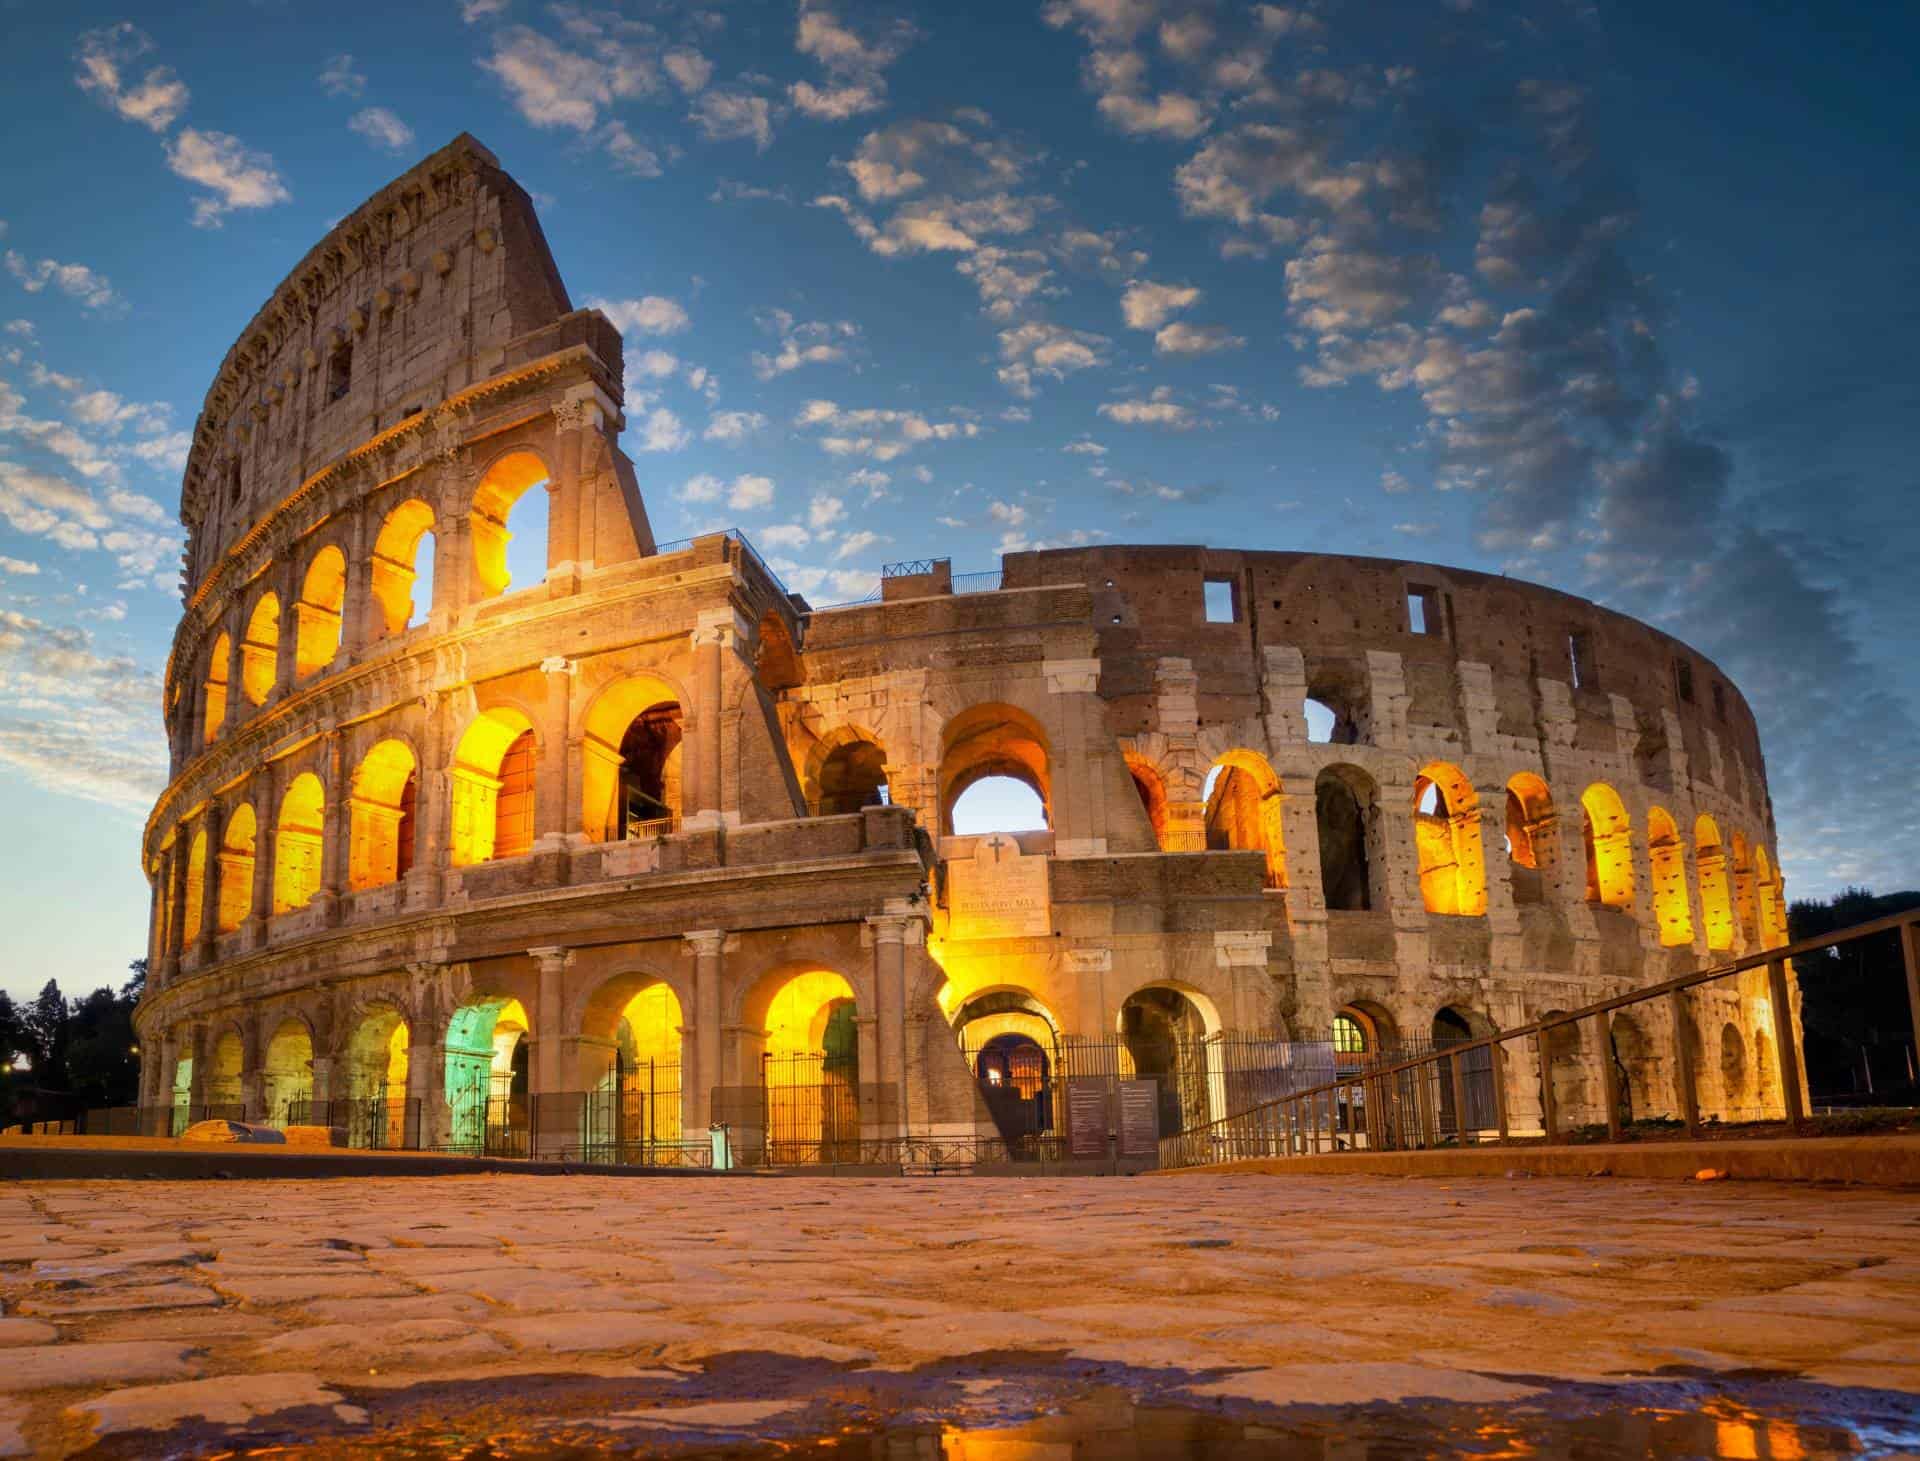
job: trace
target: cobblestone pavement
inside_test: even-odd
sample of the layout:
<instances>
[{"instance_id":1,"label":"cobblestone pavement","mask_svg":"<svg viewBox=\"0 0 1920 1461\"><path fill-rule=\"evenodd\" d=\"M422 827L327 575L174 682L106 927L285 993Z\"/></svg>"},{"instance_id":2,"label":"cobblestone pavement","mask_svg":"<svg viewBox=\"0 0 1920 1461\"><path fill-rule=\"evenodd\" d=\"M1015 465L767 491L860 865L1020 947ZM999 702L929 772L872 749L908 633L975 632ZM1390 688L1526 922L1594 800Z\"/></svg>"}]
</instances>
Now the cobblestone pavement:
<instances>
[{"instance_id":1,"label":"cobblestone pavement","mask_svg":"<svg viewBox=\"0 0 1920 1461\"><path fill-rule=\"evenodd\" d=\"M472 1176L315 1181L14 1183L0 1186L0 1454L66 1454L98 1442L133 1455L152 1436L377 1435L390 1398L431 1393L520 1406L517 1425L551 1405L644 1423L664 1384L704 1375L698 1414L749 1431L794 1408L769 1374L913 1376L981 1351L1034 1351L1067 1366L1180 1373L1189 1393L1248 1403L1433 1396L1470 1402L1526 1394L1530 1377L1604 1381L1679 1366L1706 1371L1784 1369L1824 1383L1920 1392L1920 1195L1897 1191L1735 1183L1184 1176L1158 1179L888 1180Z\"/></svg>"}]
</instances>

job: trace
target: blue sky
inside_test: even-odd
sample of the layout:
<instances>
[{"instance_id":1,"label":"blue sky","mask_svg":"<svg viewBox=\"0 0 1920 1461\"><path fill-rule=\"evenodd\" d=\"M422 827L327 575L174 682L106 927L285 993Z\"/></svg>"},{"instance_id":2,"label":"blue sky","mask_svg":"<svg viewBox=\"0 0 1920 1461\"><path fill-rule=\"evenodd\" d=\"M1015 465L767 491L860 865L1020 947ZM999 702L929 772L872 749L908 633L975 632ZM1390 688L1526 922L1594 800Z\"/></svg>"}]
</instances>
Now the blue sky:
<instances>
[{"instance_id":1,"label":"blue sky","mask_svg":"<svg viewBox=\"0 0 1920 1461\"><path fill-rule=\"evenodd\" d=\"M884 561L936 553L984 570L1006 549L1096 541L1194 542L1418 557L1540 579L1663 624L1720 660L1760 715L1791 895L1920 884L1913 527L1916 303L1913 54L1920 22L1908 6L1830 4L1810 16L1740 5L1206 4L1190 0L1067 0L969 7L742 4L713 9L504 0L114 7L0 1L8 165L0 222L0 791L12 834L0 848L1 989L111 982L146 943L137 828L165 770L156 694L177 607L177 476L200 398L235 333L330 222L459 130L473 131L533 193L575 302L600 302L627 333L631 450L661 539L737 523L815 604L862 597Z\"/></svg>"}]
</instances>

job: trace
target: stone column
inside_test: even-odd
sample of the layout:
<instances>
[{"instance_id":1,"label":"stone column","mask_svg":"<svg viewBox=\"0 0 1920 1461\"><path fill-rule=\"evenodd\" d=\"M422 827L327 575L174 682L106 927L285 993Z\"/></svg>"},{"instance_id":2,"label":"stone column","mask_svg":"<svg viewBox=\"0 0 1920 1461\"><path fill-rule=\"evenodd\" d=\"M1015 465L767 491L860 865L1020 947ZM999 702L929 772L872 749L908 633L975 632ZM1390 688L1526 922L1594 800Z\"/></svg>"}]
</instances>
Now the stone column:
<instances>
[{"instance_id":1,"label":"stone column","mask_svg":"<svg viewBox=\"0 0 1920 1461\"><path fill-rule=\"evenodd\" d=\"M903 1134L906 1084L906 977L907 947L923 943L929 915L902 900L888 899L884 913L865 918L863 941L872 949L877 1066L872 1068L885 1094L877 1114L883 1137Z\"/></svg>"},{"instance_id":2,"label":"stone column","mask_svg":"<svg viewBox=\"0 0 1920 1461\"><path fill-rule=\"evenodd\" d=\"M881 1064L878 1037L878 1019L873 1015L856 1013L854 1020L856 1031L860 1079L856 1095L860 1116L860 1131L863 1142L887 1139L898 1134L884 1119L878 1096L882 1085L869 1074L878 1070Z\"/></svg>"},{"instance_id":3,"label":"stone column","mask_svg":"<svg viewBox=\"0 0 1920 1461\"><path fill-rule=\"evenodd\" d=\"M204 966L212 961L218 925L220 850L224 835L225 813L217 802L209 804L201 819L202 828L206 839L206 855L202 871L202 900L200 926L187 932L197 946L200 964Z\"/></svg>"},{"instance_id":4,"label":"stone column","mask_svg":"<svg viewBox=\"0 0 1920 1461\"><path fill-rule=\"evenodd\" d=\"M250 1011L242 1022L241 1034L243 1053L241 1080L241 1096L244 1121L262 1122L266 1117L265 1073L263 1063L262 1034L257 1016ZM204 1062L197 1057L195 1067L195 1084L204 1088ZM204 1046L206 1042L203 1037L198 1043Z\"/></svg>"},{"instance_id":5,"label":"stone column","mask_svg":"<svg viewBox=\"0 0 1920 1461\"><path fill-rule=\"evenodd\" d=\"M370 615L374 612L371 567L371 550L368 542L367 515L363 508L357 505L350 510L346 539L342 546L346 561L343 585L340 661L342 667L362 659L370 639Z\"/></svg>"},{"instance_id":6,"label":"stone column","mask_svg":"<svg viewBox=\"0 0 1920 1461\"><path fill-rule=\"evenodd\" d=\"M234 616L230 614L227 629L229 636L229 657L225 713L219 732L220 737L228 735L238 726L244 714L251 710L242 681L244 631L244 623L235 624Z\"/></svg>"},{"instance_id":7,"label":"stone column","mask_svg":"<svg viewBox=\"0 0 1920 1461\"><path fill-rule=\"evenodd\" d=\"M449 1111L446 1098L445 1043L447 1020L441 1009L439 990L446 966L428 963L408 964L416 992L409 1030L410 1045L407 1078L407 1098L417 1103L418 1141L423 1148L443 1146L448 1138Z\"/></svg>"},{"instance_id":8,"label":"stone column","mask_svg":"<svg viewBox=\"0 0 1920 1461\"><path fill-rule=\"evenodd\" d=\"M450 697L437 692L429 696L422 750L426 763L419 767L414 860L407 877L407 907L420 908L437 906L443 899L450 860L453 794L452 757L458 728L452 724Z\"/></svg>"},{"instance_id":9,"label":"stone column","mask_svg":"<svg viewBox=\"0 0 1920 1461\"><path fill-rule=\"evenodd\" d=\"M336 924L341 917L341 900L346 891L351 822L350 799L344 760L344 742L340 732L329 732L326 756L326 787L323 821L322 871L321 888L314 898L319 907L319 920L324 927Z\"/></svg>"},{"instance_id":10,"label":"stone column","mask_svg":"<svg viewBox=\"0 0 1920 1461\"><path fill-rule=\"evenodd\" d=\"M546 677L546 703L541 736L541 754L536 771L534 818L534 848L541 850L557 850L566 845L570 834L580 829L577 789L570 785L570 701L578 663L554 655L542 661L540 668Z\"/></svg>"},{"instance_id":11,"label":"stone column","mask_svg":"<svg viewBox=\"0 0 1920 1461\"><path fill-rule=\"evenodd\" d=\"M728 1083L722 1076L722 986L727 935L722 930L712 929L683 933L683 951L694 959L691 1047L682 1039L683 1129L690 1137L705 1129L712 1119L712 1087Z\"/></svg>"},{"instance_id":12,"label":"stone column","mask_svg":"<svg viewBox=\"0 0 1920 1461\"><path fill-rule=\"evenodd\" d=\"M167 919L167 953L164 970L166 980L170 981L178 975L180 958L184 945L184 930L186 891L186 875L190 841L183 824L176 830L169 868L169 909Z\"/></svg>"},{"instance_id":13,"label":"stone column","mask_svg":"<svg viewBox=\"0 0 1920 1461\"><path fill-rule=\"evenodd\" d=\"M275 552L281 558L275 567L276 591L280 607L278 640L276 646L275 683L268 699L275 700L286 697L295 686L300 615L298 606L300 587L292 544L276 545Z\"/></svg>"},{"instance_id":14,"label":"stone column","mask_svg":"<svg viewBox=\"0 0 1920 1461\"><path fill-rule=\"evenodd\" d=\"M604 419L595 398L599 394L590 386L575 389L552 409L555 431L554 472L547 485L548 503L547 578L570 578L592 565L581 563L582 518L585 508L581 472L588 431L599 431Z\"/></svg>"},{"instance_id":15,"label":"stone column","mask_svg":"<svg viewBox=\"0 0 1920 1461\"><path fill-rule=\"evenodd\" d=\"M726 815L723 781L724 654L737 650L746 632L737 612L731 606L699 612L693 636L693 693L696 698L693 720L692 786L683 790L683 826L689 831L723 826L736 819Z\"/></svg>"},{"instance_id":16,"label":"stone column","mask_svg":"<svg viewBox=\"0 0 1920 1461\"><path fill-rule=\"evenodd\" d=\"M1050 728L1059 738L1049 759L1051 781L1050 810L1057 856L1098 856L1106 851L1101 769L1106 757L1114 753L1104 727L1104 706L1095 700L1102 663L1097 657L1044 661L1043 666L1047 690L1055 708L1055 725Z\"/></svg>"},{"instance_id":17,"label":"stone column","mask_svg":"<svg viewBox=\"0 0 1920 1461\"><path fill-rule=\"evenodd\" d=\"M529 1093L532 1107L530 1140L533 1155L556 1154L574 1135L573 1113L560 1110L554 1098L570 1091L571 1084L564 1057L572 1044L565 1029L565 973L574 961L574 951L562 946L543 946L527 950L539 966L539 983L536 1010L532 1013L534 1046L529 1072Z\"/></svg>"},{"instance_id":18,"label":"stone column","mask_svg":"<svg viewBox=\"0 0 1920 1461\"><path fill-rule=\"evenodd\" d=\"M272 908L272 882L277 844L278 794L279 775L275 763L268 763L255 775L254 804L256 816L255 853L250 911L247 923L250 949L265 945Z\"/></svg>"}]
</instances>

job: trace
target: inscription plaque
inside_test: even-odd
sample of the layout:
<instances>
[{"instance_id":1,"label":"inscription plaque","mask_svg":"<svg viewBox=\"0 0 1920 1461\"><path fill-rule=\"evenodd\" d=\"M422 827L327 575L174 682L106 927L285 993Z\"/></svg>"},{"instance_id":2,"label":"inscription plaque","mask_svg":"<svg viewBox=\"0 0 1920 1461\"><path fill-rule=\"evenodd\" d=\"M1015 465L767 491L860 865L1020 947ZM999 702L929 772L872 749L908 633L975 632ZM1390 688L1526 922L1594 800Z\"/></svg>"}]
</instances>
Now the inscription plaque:
<instances>
[{"instance_id":1,"label":"inscription plaque","mask_svg":"<svg viewBox=\"0 0 1920 1461\"><path fill-rule=\"evenodd\" d=\"M956 940L1022 937L1046 937L1052 934L1047 857L1023 856L1015 838L997 832L977 842L971 858L954 858L948 865L949 938Z\"/></svg>"},{"instance_id":2,"label":"inscription plaque","mask_svg":"<svg viewBox=\"0 0 1920 1461\"><path fill-rule=\"evenodd\" d=\"M1107 1154L1107 1080L1099 1077L1073 1077L1066 1080L1068 1156L1075 1159L1104 1159Z\"/></svg>"},{"instance_id":3,"label":"inscription plaque","mask_svg":"<svg viewBox=\"0 0 1920 1461\"><path fill-rule=\"evenodd\" d=\"M1118 1142L1120 1155L1126 1157L1158 1158L1159 1120L1158 1082L1152 1079L1130 1079L1119 1082L1119 1099Z\"/></svg>"}]
</instances>

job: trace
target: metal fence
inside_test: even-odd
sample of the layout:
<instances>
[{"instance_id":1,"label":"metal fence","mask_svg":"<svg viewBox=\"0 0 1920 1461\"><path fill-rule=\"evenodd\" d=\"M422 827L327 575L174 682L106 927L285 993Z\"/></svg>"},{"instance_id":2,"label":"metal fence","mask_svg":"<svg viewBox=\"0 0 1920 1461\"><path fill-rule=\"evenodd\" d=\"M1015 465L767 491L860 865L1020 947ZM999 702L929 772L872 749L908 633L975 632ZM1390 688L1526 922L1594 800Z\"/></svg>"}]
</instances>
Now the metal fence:
<instances>
[{"instance_id":1,"label":"metal fence","mask_svg":"<svg viewBox=\"0 0 1920 1461\"><path fill-rule=\"evenodd\" d=\"M1900 937L1914 1041L1920 1047L1920 910L1908 910L1817 938L1796 942L1487 1036L1465 1039L1422 1052L1341 1057L1330 1078L1162 1138L1162 1165L1183 1166L1353 1150L1409 1150L1520 1138L1554 1142L1574 1135L1620 1142L1631 1127L1675 1130L1697 1138L1708 1126L1751 1120L1782 1124L1787 1134L1820 1134L1809 1117L1788 963L1891 932ZM1755 1021L1752 1068L1718 1069L1716 1113L1703 1117L1701 1095L1708 1057L1699 1014L1747 1010ZM1598 1120L1578 1122L1595 1104L1586 1089L1589 1066L1598 1074ZM1659 1019L1671 1034L1662 1051L1648 1035ZM1520 1094L1528 1101L1526 1124L1516 1123L1513 1105Z\"/></svg>"}]
</instances>

